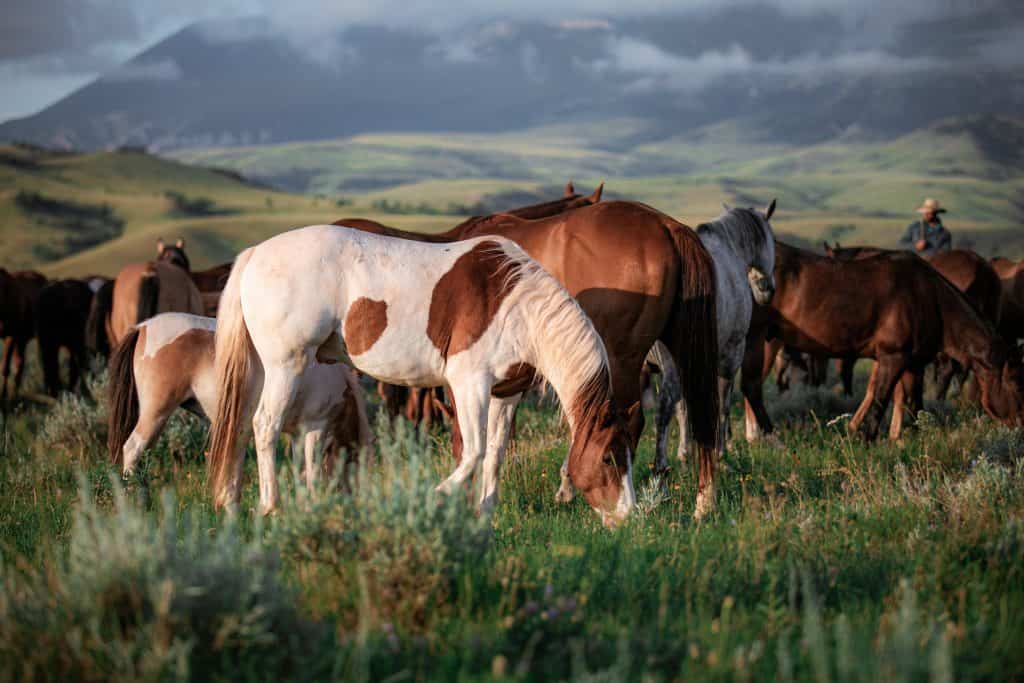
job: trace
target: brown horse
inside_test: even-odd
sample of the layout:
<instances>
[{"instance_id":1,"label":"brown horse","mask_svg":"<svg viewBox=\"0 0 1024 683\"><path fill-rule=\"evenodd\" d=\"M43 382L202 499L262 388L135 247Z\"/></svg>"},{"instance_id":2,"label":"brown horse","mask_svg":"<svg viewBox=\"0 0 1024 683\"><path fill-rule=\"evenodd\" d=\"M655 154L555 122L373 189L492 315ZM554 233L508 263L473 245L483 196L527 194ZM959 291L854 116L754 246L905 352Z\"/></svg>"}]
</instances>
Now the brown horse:
<instances>
[{"instance_id":1,"label":"brown horse","mask_svg":"<svg viewBox=\"0 0 1024 683\"><path fill-rule=\"evenodd\" d=\"M779 242L776 246L776 292L770 306L761 308L751 332L761 339L774 338L799 349L832 357L856 356L876 359L865 398L848 427L870 439L875 437L884 411L898 382L904 381L912 401L918 397L912 382L939 353L945 353L976 373L982 388L982 407L993 417L1008 424L1019 424L1024 406L1024 385L1019 360L995 330L958 289L924 261L911 253L880 254L848 262L817 255ZM759 392L764 370L763 345L750 344L752 351L744 361L743 390L748 402L748 435L755 431L749 423L753 417L761 430L770 431L772 427ZM893 419L896 432L902 420L902 404Z\"/></svg>"},{"instance_id":2,"label":"brown horse","mask_svg":"<svg viewBox=\"0 0 1024 683\"><path fill-rule=\"evenodd\" d=\"M201 295L206 316L215 317L219 302L220 296L227 282L233 262L227 262L202 271L192 272L191 277Z\"/></svg>"},{"instance_id":3,"label":"brown horse","mask_svg":"<svg viewBox=\"0 0 1024 683\"><path fill-rule=\"evenodd\" d=\"M157 261L130 264L122 269L115 280L110 314L106 326L111 348L115 346L134 325L161 312L181 312L202 315L205 309L200 292L191 280L189 262L184 251L184 240L180 239L174 246L166 246L161 238L157 243Z\"/></svg>"},{"instance_id":4,"label":"brown horse","mask_svg":"<svg viewBox=\"0 0 1024 683\"><path fill-rule=\"evenodd\" d=\"M1002 287L999 276L991 264L971 250L956 249L946 252L940 252L928 258L929 264L960 290L982 315L998 328L1001 315ZM945 397L954 376L959 377L963 387L967 374L966 369L954 360L943 353L936 358L935 396L940 399ZM834 248L826 244L826 254L832 257L847 260L869 257L874 255L900 253L871 247L842 248L837 242ZM840 361L845 390L847 383L852 386L853 365L856 358L845 358Z\"/></svg>"},{"instance_id":5,"label":"brown horse","mask_svg":"<svg viewBox=\"0 0 1024 683\"><path fill-rule=\"evenodd\" d=\"M13 386L10 395L12 399L17 395L23 376L26 345L35 335L35 312L38 295L47 282L44 276L34 271L18 271L11 273L0 267L0 339L3 343L2 374L0 389L0 403L6 403L8 380L12 364L14 371Z\"/></svg>"},{"instance_id":6,"label":"brown horse","mask_svg":"<svg viewBox=\"0 0 1024 683\"><path fill-rule=\"evenodd\" d=\"M64 387L60 375L59 352L62 347L69 352L68 381L67 388L73 392L83 388L80 384L82 370L87 367L88 361L86 330L88 318L94 294L88 282L76 279L66 279L49 283L39 292L36 310L36 326L40 357L43 368L45 388L49 395L56 396Z\"/></svg>"},{"instance_id":7,"label":"brown horse","mask_svg":"<svg viewBox=\"0 0 1024 683\"><path fill-rule=\"evenodd\" d=\"M696 518L713 509L715 461L719 443L718 359L715 302L715 274L713 260L692 229L647 206L634 202L614 201L589 205L536 221L507 215L471 220L440 238L431 235L428 241L447 241L494 234L513 240L566 287L588 315L606 345L616 399L625 407L639 401L642 392L641 375L644 361L654 342L663 340L679 367L684 395L694 397L689 415L691 429L698 446L700 464ZM512 398L520 395L533 383L533 372L526 368L517 376L495 386L492 395ZM634 411L629 428L635 446L644 425L642 411ZM564 465L559 499L571 498L571 488ZM362 230L367 222L339 221ZM400 233L408 239L426 239L415 233Z\"/></svg>"},{"instance_id":8,"label":"brown horse","mask_svg":"<svg viewBox=\"0 0 1024 683\"><path fill-rule=\"evenodd\" d=\"M1001 313L998 330L1011 344L1016 344L1019 339L1024 338L1024 261L1016 262L1000 257L991 259L991 264L1001 281Z\"/></svg>"}]
</instances>

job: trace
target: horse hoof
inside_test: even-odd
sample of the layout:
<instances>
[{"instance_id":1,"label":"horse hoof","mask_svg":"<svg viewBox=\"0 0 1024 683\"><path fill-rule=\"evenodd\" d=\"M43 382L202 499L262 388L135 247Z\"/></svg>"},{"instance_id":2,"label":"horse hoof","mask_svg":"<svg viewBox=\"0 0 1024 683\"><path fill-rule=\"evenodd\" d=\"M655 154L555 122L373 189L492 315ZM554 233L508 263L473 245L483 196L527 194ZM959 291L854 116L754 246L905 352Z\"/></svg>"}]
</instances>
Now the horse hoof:
<instances>
[{"instance_id":1,"label":"horse hoof","mask_svg":"<svg viewBox=\"0 0 1024 683\"><path fill-rule=\"evenodd\" d=\"M700 522L711 514L714 509L714 494L712 489L698 492L694 514L694 520Z\"/></svg>"}]
</instances>

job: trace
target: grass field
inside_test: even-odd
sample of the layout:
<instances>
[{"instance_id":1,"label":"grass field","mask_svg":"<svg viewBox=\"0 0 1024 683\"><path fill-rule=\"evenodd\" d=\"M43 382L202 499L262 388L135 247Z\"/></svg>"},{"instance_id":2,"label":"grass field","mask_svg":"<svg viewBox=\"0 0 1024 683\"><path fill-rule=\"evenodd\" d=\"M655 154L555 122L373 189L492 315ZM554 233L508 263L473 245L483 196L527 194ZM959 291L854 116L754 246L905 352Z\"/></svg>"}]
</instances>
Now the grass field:
<instances>
[{"instance_id":1,"label":"grass field","mask_svg":"<svg viewBox=\"0 0 1024 683\"><path fill-rule=\"evenodd\" d=\"M776 395L770 386L768 405L782 428L779 443L736 444L726 458L716 516L698 525L691 519L696 474L678 466L662 488L650 479L651 434L642 441L637 470L639 509L623 527L608 532L580 499L562 507L552 501L567 435L552 405L534 402L521 412L515 446L502 475L502 500L492 519L476 517L462 495L440 498L431 491L451 463L445 437L379 427L379 443L350 496L326 489L310 492L287 482L285 510L268 520L253 517L256 489L251 461L241 517L236 526L212 512L200 461L206 427L193 416L175 416L138 478L123 486L103 455L105 406L67 397L55 408L21 407L5 421L0 446L0 675L5 680L531 680L1007 681L1024 676L1024 454L1022 437L970 411L936 406L904 441L866 446L843 433L843 417L854 405L826 390ZM280 477L295 481L289 465L280 464ZM33 368L28 389L40 381Z\"/></svg>"}]
</instances>

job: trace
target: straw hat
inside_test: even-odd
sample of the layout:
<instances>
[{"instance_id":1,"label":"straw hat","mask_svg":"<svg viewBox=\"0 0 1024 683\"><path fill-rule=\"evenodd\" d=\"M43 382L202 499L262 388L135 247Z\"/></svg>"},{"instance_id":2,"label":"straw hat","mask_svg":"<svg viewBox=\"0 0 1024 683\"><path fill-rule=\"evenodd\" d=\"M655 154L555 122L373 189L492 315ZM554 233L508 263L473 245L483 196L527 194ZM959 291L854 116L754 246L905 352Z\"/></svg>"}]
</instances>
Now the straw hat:
<instances>
[{"instance_id":1,"label":"straw hat","mask_svg":"<svg viewBox=\"0 0 1024 683\"><path fill-rule=\"evenodd\" d=\"M921 207L917 208L916 212L924 214L925 213L932 212L936 214L941 213L945 213L946 209L940 207L939 202L933 198L926 198Z\"/></svg>"}]
</instances>

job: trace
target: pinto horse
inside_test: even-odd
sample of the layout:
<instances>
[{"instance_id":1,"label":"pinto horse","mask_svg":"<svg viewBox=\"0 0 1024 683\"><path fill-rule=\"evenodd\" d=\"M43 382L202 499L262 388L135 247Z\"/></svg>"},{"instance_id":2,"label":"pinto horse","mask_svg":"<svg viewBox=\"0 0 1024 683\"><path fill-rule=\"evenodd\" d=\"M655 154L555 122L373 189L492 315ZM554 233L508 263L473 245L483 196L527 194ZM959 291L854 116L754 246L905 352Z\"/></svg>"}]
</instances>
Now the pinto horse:
<instances>
[{"instance_id":1,"label":"pinto horse","mask_svg":"<svg viewBox=\"0 0 1024 683\"><path fill-rule=\"evenodd\" d=\"M606 344L615 395L624 407L639 401L643 390L642 371L645 359L655 341L663 341L680 371L683 394L694 398L687 417L699 451L699 480L695 518L700 518L714 507L715 459L719 444L718 357L715 303L715 272L713 260L692 229L646 205L633 202L613 201L583 206L546 218L532 220L502 214L480 219L472 219L439 239L431 235L429 241L459 240L487 235L503 236L517 243L574 296ZM563 465L561 486L556 496L561 501L572 499L572 485L580 486ZM634 411L629 425L633 448L637 445L644 423L642 411ZM453 451L458 454L458 429L462 415L456 400L457 420L453 420ZM512 407L531 383L522 381L510 401ZM417 233L388 234L424 241ZM366 220L352 226L364 230Z\"/></svg>"},{"instance_id":2,"label":"pinto horse","mask_svg":"<svg viewBox=\"0 0 1024 683\"><path fill-rule=\"evenodd\" d=\"M558 394L572 433L570 467L574 481L607 525L625 518L635 503L632 481L632 454L626 424L614 406L607 353L593 325L568 292L512 241L494 237L432 245L374 235L338 226L312 226L280 234L240 254L221 299L216 336L217 384L223 388L213 422L209 461L216 506L237 506L242 455L239 433L251 414L258 456L261 510L268 513L278 502L273 446L297 391L301 371L313 360L348 362L368 375L393 384L450 387L462 422L465 457L438 489L449 493L466 482L483 459L480 510L491 510L497 502L499 469L506 449L514 404L505 397L540 373ZM248 387L261 369L265 378L255 411Z\"/></svg>"},{"instance_id":3,"label":"pinto horse","mask_svg":"<svg viewBox=\"0 0 1024 683\"><path fill-rule=\"evenodd\" d=\"M775 287L773 279L775 239L770 223L776 204L774 199L764 212L753 209L729 209L712 221L698 226L696 233L715 261L719 360L718 393L721 411L721 428L723 437L728 435L730 396L736 374L742 364L754 302L763 305L770 301ZM669 354L664 353L664 346L659 342L652 351L655 365L660 366L663 379L657 414L656 471L663 472L668 470L667 449L668 427L674 413L679 425L680 437L676 457L684 464L689 448L686 396L680 395L677 372Z\"/></svg>"},{"instance_id":4,"label":"pinto horse","mask_svg":"<svg viewBox=\"0 0 1024 683\"><path fill-rule=\"evenodd\" d=\"M885 409L898 381L908 383L907 395L915 400L913 383L930 361L943 352L977 374L982 391L981 404L989 416L1008 424L1020 423L1024 409L1024 382L1019 358L963 294L925 261L910 253L879 254L848 262L817 255L777 241L775 275L777 288L771 304L756 311L742 374L743 393L747 401L748 437L772 429L760 392L764 371L763 341L770 337L802 350L831 357L867 357L876 361L864 399L848 427L869 439L875 438ZM902 405L898 405L893 424L897 432L902 420Z\"/></svg>"},{"instance_id":5,"label":"pinto horse","mask_svg":"<svg viewBox=\"0 0 1024 683\"><path fill-rule=\"evenodd\" d=\"M108 449L112 463L121 463L126 477L136 468L140 456L159 435L174 409L198 403L204 416L215 414L219 393L214 364L214 345L215 319L180 313L163 313L142 322L129 332L115 351L110 363L110 379ZM340 448L348 450L350 462L372 440L362 389L352 371L343 364L324 364L313 362L304 369L299 379L298 398L285 419L283 430L291 435L293 459L297 465L304 459L307 484L313 485L317 477L316 451L319 446L328 454L323 461L328 472Z\"/></svg>"},{"instance_id":6,"label":"pinto horse","mask_svg":"<svg viewBox=\"0 0 1024 683\"><path fill-rule=\"evenodd\" d=\"M204 307L201 295L190 276L190 265L184 250L185 242L180 238L174 246L166 245L161 238L157 242L157 260L148 262L131 264L123 268L117 276L113 287L111 309L106 325L111 348L115 345L138 323L161 312L180 312L203 315Z\"/></svg>"},{"instance_id":7,"label":"pinto horse","mask_svg":"<svg viewBox=\"0 0 1024 683\"><path fill-rule=\"evenodd\" d=\"M48 280L36 271L17 271L12 273L0 267L0 339L3 343L2 372L0 379L0 404L6 405L8 380L12 365L14 372L13 385L10 396L15 397L19 390L23 374L26 348L28 343L35 335L35 313L38 296Z\"/></svg>"}]
</instances>

